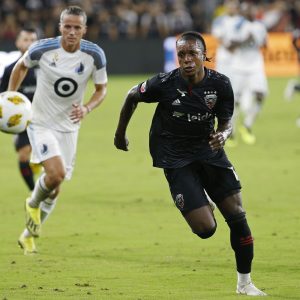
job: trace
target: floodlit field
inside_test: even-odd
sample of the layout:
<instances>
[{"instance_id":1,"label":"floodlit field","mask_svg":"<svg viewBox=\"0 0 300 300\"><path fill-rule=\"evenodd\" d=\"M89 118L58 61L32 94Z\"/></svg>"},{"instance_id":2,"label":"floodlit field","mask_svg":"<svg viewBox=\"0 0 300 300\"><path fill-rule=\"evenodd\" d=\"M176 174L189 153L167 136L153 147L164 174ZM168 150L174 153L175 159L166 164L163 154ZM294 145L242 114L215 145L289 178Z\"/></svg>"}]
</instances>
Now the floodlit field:
<instances>
[{"instance_id":1,"label":"floodlit field","mask_svg":"<svg viewBox=\"0 0 300 300\"><path fill-rule=\"evenodd\" d=\"M119 111L125 94L132 85L143 80L148 76L110 77L108 96L101 108L95 111L83 122L80 134L75 172L71 181L64 183L59 201L55 211L43 228L42 236L37 241L39 255L27 258L17 246L17 239L24 226L24 201L28 193L17 169L16 157L12 144L12 136L0 132L0 189L1 193L0 226L0 300L10 300L21 299L128 299L179 300L238 299L235 294L236 276L233 254L230 246L227 225L217 211L218 230L210 240L202 240L192 233L173 204L162 171L153 167L148 150L148 132L155 105L141 104L134 115L128 131L130 142L130 151L126 153L116 150L112 144ZM300 299L300 186L299 181L300 159L300 128L295 127L295 120L300 112L300 94L290 103L283 102L282 95L287 79L270 79L270 94L265 104L264 110L255 126L257 141L256 146L247 146L240 141L238 148L228 149L228 153L242 181L244 203L255 240L255 256L252 277L256 285L270 295L267 299Z\"/></svg>"}]
</instances>

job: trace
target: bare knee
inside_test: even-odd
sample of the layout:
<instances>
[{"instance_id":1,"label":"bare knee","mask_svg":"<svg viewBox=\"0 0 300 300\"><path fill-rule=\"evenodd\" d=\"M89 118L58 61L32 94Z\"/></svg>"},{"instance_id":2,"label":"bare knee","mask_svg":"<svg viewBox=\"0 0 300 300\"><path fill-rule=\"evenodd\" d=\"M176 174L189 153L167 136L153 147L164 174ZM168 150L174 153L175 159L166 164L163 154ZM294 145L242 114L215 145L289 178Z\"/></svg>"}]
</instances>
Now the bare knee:
<instances>
[{"instance_id":1,"label":"bare knee","mask_svg":"<svg viewBox=\"0 0 300 300\"><path fill-rule=\"evenodd\" d=\"M54 172L51 172L47 173L45 179L45 183L48 188L52 190L52 189L56 189L63 181L66 175L64 170L58 170Z\"/></svg>"},{"instance_id":2,"label":"bare knee","mask_svg":"<svg viewBox=\"0 0 300 300\"><path fill-rule=\"evenodd\" d=\"M207 239L214 235L214 232L215 234L217 228L217 224L215 223L216 224L212 227L203 228L201 231L197 231L193 230L193 234L194 233L200 237L202 239Z\"/></svg>"},{"instance_id":3,"label":"bare knee","mask_svg":"<svg viewBox=\"0 0 300 300\"><path fill-rule=\"evenodd\" d=\"M192 232L199 236L200 238L205 239L206 239L210 237L215 233L217 226L216 221L212 212L208 204L205 206L201 207L188 212L184 214L183 215L192 230Z\"/></svg>"}]
</instances>

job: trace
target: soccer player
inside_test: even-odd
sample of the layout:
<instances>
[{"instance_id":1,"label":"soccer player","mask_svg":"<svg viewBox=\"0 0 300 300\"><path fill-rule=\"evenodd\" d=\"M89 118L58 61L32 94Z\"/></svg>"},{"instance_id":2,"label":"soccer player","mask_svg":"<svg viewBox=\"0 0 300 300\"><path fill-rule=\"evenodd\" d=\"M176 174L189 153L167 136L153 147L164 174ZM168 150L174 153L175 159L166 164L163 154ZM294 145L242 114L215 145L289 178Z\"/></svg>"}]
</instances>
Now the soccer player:
<instances>
[{"instance_id":1,"label":"soccer player","mask_svg":"<svg viewBox=\"0 0 300 300\"><path fill-rule=\"evenodd\" d=\"M299 81L292 79L293 80L289 80L284 92L284 96L287 101L289 101L293 100L293 97L295 92L299 93L300 91L300 85ZM300 68L300 29L298 28L292 32L292 42L295 49L297 53L298 64ZM297 127L300 127L300 116L296 119L296 123Z\"/></svg>"},{"instance_id":2,"label":"soccer player","mask_svg":"<svg viewBox=\"0 0 300 300\"><path fill-rule=\"evenodd\" d=\"M294 80L290 80L287 85L284 93L285 99L289 101L291 100L295 92L296 92L300 91L300 83ZM297 52L298 63L300 63L300 29L296 28L292 33L292 43L294 47Z\"/></svg>"},{"instance_id":3,"label":"soccer player","mask_svg":"<svg viewBox=\"0 0 300 300\"><path fill-rule=\"evenodd\" d=\"M128 151L128 140L126 136L126 130L130 120L139 102L158 102L150 130L150 150L154 166L163 169L175 204L195 234L204 239L210 238L216 231L217 224L205 192L214 201L224 217L230 229L230 241L235 254L237 271L237 293L252 296L262 296L266 294L255 287L251 280L250 274L253 255L253 239L242 204L239 179L232 165L225 154L223 147L232 130L231 121L234 104L233 92L228 77L215 71L204 67L204 62L209 60L206 56L206 45L202 36L195 32L185 32L178 38L176 45L179 67L168 73L161 73L132 88L129 92L122 107L118 124L115 134L114 144L119 149ZM215 120L217 120L217 127L215 131Z\"/></svg>"},{"instance_id":4,"label":"soccer player","mask_svg":"<svg viewBox=\"0 0 300 300\"><path fill-rule=\"evenodd\" d=\"M11 75L8 90L14 91L18 89L28 70L33 67L38 66L37 81L37 86L32 105L33 116L32 121L27 130L32 148L32 163L42 163L45 172L38 179L30 198L26 199L26 228L21 235L18 242L26 254L36 253L34 238L40 235L41 225L49 215L53 211L62 182L71 178L74 166L78 133L80 125L80 121L95 109L105 99L107 81L106 58L103 50L97 45L83 39L83 36L86 32L86 14L80 7L71 6L63 10L60 16L59 28L61 36L48 39L43 39L32 45L16 64ZM83 105L84 92L91 77L93 81L95 89L89 101Z\"/></svg>"},{"instance_id":5,"label":"soccer player","mask_svg":"<svg viewBox=\"0 0 300 300\"><path fill-rule=\"evenodd\" d=\"M218 47L216 51L216 70L221 73L224 74L231 79L233 75L232 62L234 54L234 50L232 46L232 41L236 36L243 18L239 12L240 4L238 0L226 0L224 4L225 10L225 14L220 16L213 21L212 28L212 35L216 37L218 41ZM233 130L226 144L227 146L234 147L237 145L237 141L235 137L235 130Z\"/></svg>"},{"instance_id":6,"label":"soccer player","mask_svg":"<svg viewBox=\"0 0 300 300\"><path fill-rule=\"evenodd\" d=\"M240 24L243 19L239 12L239 0L227 0L224 4L225 10L225 14L220 16L215 19L212 25L212 35L217 38L218 42L218 47L216 51L216 70L221 73L231 78L232 74L232 69L231 67L233 55L233 50L231 47L231 42L234 38L239 28Z\"/></svg>"},{"instance_id":7,"label":"soccer player","mask_svg":"<svg viewBox=\"0 0 300 300\"><path fill-rule=\"evenodd\" d=\"M25 131L15 136L15 148L18 154L18 159L19 169L22 176L29 190L32 191L34 187L34 173L35 169L30 163L31 148L26 129ZM15 43L22 56L26 52L30 45L37 40L37 34L33 28L29 28L24 27L18 34ZM36 70L31 68L24 79L24 80L18 90L29 98L28 99L32 101L33 95L35 91L36 87ZM0 86L0 92L3 92L7 90L9 81L10 75L17 61L16 61L6 67L4 71Z\"/></svg>"},{"instance_id":8,"label":"soccer player","mask_svg":"<svg viewBox=\"0 0 300 300\"><path fill-rule=\"evenodd\" d=\"M261 111L264 100L268 92L268 85L264 65L264 60L261 52L261 48L266 46L267 40L267 31L265 25L255 18L256 12L256 7L250 3L243 3L240 8L241 13L244 18L240 25L235 37L231 42L234 50L231 63L233 73L231 77L232 86L234 91L236 108L233 120L233 128L238 117L238 113L241 112L243 116L242 125L239 129L242 140L247 144L252 145L256 143L256 138L253 132L253 126L257 117Z\"/></svg>"}]
</instances>

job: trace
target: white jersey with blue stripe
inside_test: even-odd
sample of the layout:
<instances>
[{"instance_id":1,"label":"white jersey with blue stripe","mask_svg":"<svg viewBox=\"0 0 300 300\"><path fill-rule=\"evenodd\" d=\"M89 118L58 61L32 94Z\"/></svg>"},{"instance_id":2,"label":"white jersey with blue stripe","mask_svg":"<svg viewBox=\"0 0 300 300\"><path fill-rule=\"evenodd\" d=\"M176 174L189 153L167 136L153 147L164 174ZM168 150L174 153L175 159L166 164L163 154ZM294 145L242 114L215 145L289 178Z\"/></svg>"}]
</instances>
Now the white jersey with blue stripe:
<instances>
[{"instance_id":1,"label":"white jersey with blue stripe","mask_svg":"<svg viewBox=\"0 0 300 300\"><path fill-rule=\"evenodd\" d=\"M78 130L79 124L75 124L71 121L69 116L72 109L72 104L82 104L86 87L89 79L91 78L95 84L104 84L107 82L106 65L106 59L104 51L97 45L91 42L85 40L81 40L80 48L75 52L68 52L63 49L61 45L61 37L55 37L57 38L43 39L34 43L24 55L24 62L26 66L30 68L36 66L38 67L37 76L37 86L32 105L33 115L32 123L40 125L60 131L67 132Z\"/></svg>"},{"instance_id":2,"label":"white jersey with blue stripe","mask_svg":"<svg viewBox=\"0 0 300 300\"><path fill-rule=\"evenodd\" d=\"M236 36L236 41L241 42L240 46L235 49L234 53L234 57L232 61L232 67L235 72L253 73L260 72L264 73L264 61L263 56L260 49L266 44L267 40L267 31L265 25L259 21L251 21L245 20Z\"/></svg>"}]
</instances>

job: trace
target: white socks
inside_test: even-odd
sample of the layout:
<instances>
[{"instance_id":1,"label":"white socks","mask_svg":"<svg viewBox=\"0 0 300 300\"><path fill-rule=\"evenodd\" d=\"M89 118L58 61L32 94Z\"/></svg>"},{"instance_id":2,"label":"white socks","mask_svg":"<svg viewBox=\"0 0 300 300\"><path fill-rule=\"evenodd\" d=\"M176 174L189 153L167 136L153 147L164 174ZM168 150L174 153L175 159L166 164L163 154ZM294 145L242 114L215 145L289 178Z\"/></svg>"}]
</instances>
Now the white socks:
<instances>
[{"instance_id":1,"label":"white socks","mask_svg":"<svg viewBox=\"0 0 300 300\"><path fill-rule=\"evenodd\" d=\"M29 202L29 206L33 208L38 208L41 202L45 200L49 195L51 191L51 190L48 189L45 184L44 179L46 175L44 174L42 174L36 183Z\"/></svg>"},{"instance_id":2,"label":"white socks","mask_svg":"<svg viewBox=\"0 0 300 300\"><path fill-rule=\"evenodd\" d=\"M244 274L237 272L237 279L238 283L237 281L238 286L243 286L251 282L251 278L250 273Z\"/></svg>"},{"instance_id":3,"label":"white socks","mask_svg":"<svg viewBox=\"0 0 300 300\"><path fill-rule=\"evenodd\" d=\"M40 205L41 213L41 222L44 223L50 214L51 214L55 207L57 198L54 199L48 198L43 201L42 201Z\"/></svg>"}]
</instances>

